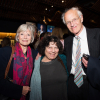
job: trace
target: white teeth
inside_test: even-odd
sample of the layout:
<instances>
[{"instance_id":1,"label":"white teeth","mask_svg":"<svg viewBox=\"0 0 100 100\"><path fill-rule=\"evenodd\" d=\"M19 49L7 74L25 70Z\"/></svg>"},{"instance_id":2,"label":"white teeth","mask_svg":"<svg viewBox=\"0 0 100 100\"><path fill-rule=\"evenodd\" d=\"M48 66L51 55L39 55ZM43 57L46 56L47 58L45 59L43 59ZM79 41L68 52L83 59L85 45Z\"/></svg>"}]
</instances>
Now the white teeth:
<instances>
[{"instance_id":1,"label":"white teeth","mask_svg":"<svg viewBox=\"0 0 100 100\"><path fill-rule=\"evenodd\" d=\"M52 55L56 55L54 54L49 54Z\"/></svg>"},{"instance_id":2,"label":"white teeth","mask_svg":"<svg viewBox=\"0 0 100 100\"><path fill-rule=\"evenodd\" d=\"M52 55L56 55L54 54L49 54Z\"/></svg>"}]
</instances>

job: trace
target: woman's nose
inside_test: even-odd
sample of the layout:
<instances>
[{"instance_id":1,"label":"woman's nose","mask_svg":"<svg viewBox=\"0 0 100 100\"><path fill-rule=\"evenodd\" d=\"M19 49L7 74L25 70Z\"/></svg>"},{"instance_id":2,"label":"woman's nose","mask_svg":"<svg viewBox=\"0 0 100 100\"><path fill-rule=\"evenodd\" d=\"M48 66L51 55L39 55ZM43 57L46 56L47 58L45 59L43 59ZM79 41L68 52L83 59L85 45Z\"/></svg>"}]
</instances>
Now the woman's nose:
<instances>
[{"instance_id":1,"label":"woman's nose","mask_svg":"<svg viewBox=\"0 0 100 100\"><path fill-rule=\"evenodd\" d=\"M56 51L55 50L55 48L52 48L52 52Z\"/></svg>"},{"instance_id":2,"label":"woman's nose","mask_svg":"<svg viewBox=\"0 0 100 100\"><path fill-rule=\"evenodd\" d=\"M27 35L24 35L24 38L27 38Z\"/></svg>"}]
</instances>

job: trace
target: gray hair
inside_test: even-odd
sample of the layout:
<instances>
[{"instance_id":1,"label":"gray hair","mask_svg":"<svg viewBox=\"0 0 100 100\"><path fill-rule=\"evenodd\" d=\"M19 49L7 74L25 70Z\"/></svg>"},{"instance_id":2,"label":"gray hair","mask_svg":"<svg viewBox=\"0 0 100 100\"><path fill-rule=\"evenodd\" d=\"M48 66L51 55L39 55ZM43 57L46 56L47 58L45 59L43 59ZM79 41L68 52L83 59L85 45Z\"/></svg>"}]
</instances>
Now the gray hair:
<instances>
[{"instance_id":1,"label":"gray hair","mask_svg":"<svg viewBox=\"0 0 100 100\"><path fill-rule=\"evenodd\" d=\"M31 25L32 25L36 28L34 29L37 30L37 27L35 23L30 22L26 22L26 24Z\"/></svg>"},{"instance_id":2,"label":"gray hair","mask_svg":"<svg viewBox=\"0 0 100 100\"><path fill-rule=\"evenodd\" d=\"M31 30L31 44L34 40L34 38L35 26L30 24L23 24L19 26L16 33L15 40L18 41L18 36L20 32L23 32L27 30L28 28L30 32Z\"/></svg>"},{"instance_id":3,"label":"gray hair","mask_svg":"<svg viewBox=\"0 0 100 100\"><path fill-rule=\"evenodd\" d=\"M70 10L76 10L79 16L81 17L81 15L83 15L81 11L80 11L78 7L71 7L73 8L65 9L65 10L61 17L62 20L65 25L66 25L66 23L64 17L66 12Z\"/></svg>"}]
</instances>

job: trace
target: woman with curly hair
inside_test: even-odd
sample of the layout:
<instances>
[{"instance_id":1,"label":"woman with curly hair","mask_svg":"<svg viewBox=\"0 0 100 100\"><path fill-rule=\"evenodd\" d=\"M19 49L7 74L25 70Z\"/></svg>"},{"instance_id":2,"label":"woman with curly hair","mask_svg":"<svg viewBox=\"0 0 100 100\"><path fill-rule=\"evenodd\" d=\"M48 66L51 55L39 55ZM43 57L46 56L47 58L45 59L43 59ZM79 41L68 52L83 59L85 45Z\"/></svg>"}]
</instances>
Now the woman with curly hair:
<instances>
[{"instance_id":1,"label":"woman with curly hair","mask_svg":"<svg viewBox=\"0 0 100 100\"><path fill-rule=\"evenodd\" d=\"M65 55L59 53L62 53L63 49L63 47L60 41L57 37L53 36L46 36L48 37L44 37L40 43L39 42L38 49L39 53L43 56L39 58L39 59L35 61L35 66L31 79L31 84L30 88L31 88L30 96L30 100L67 100L67 86L66 82L67 84L68 73L66 64L66 62L67 64Z\"/></svg>"}]
</instances>

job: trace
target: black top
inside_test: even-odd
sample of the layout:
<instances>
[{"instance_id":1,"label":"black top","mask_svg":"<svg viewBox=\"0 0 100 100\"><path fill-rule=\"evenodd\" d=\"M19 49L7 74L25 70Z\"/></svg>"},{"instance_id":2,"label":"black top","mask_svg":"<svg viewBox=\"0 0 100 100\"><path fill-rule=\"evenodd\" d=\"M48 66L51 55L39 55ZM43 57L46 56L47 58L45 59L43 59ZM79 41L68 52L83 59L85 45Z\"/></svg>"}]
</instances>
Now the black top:
<instances>
[{"instance_id":1,"label":"black top","mask_svg":"<svg viewBox=\"0 0 100 100\"><path fill-rule=\"evenodd\" d=\"M14 99L19 99L20 98L22 94L22 90L23 86L18 85L11 82L8 82L5 78L4 80L5 70L7 65L10 57L11 56L12 48L8 46L6 47L0 48L0 94L2 94L10 97ZM11 64L10 69L8 75L12 80L13 78L13 60L14 62L13 58ZM33 63L35 58L37 54L37 53L34 49L30 49L32 50L33 59Z\"/></svg>"},{"instance_id":2,"label":"black top","mask_svg":"<svg viewBox=\"0 0 100 100\"><path fill-rule=\"evenodd\" d=\"M66 83L67 79L67 75L66 71L59 61L56 59L54 60L53 60L49 62L41 62L40 65L41 83L42 89L42 100L67 100L67 85Z\"/></svg>"}]
</instances>

